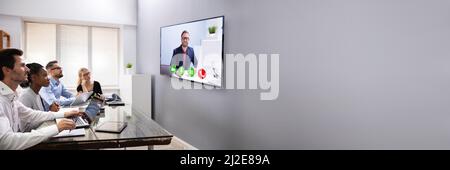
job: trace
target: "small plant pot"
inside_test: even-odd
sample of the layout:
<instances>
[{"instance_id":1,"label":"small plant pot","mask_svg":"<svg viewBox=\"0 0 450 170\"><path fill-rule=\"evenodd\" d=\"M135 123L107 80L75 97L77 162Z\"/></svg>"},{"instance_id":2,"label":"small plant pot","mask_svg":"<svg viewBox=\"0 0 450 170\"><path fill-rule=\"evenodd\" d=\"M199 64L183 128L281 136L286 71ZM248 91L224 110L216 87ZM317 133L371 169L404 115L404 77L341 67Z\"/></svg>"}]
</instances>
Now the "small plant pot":
<instances>
[{"instance_id":1,"label":"small plant pot","mask_svg":"<svg viewBox=\"0 0 450 170\"><path fill-rule=\"evenodd\" d=\"M210 39L214 39L218 36L215 36L218 34L214 33L212 34L208 34L208 36Z\"/></svg>"},{"instance_id":2,"label":"small plant pot","mask_svg":"<svg viewBox=\"0 0 450 170\"><path fill-rule=\"evenodd\" d=\"M134 74L133 69L131 68L126 68L125 71L126 76L127 75L131 75Z\"/></svg>"}]
</instances>

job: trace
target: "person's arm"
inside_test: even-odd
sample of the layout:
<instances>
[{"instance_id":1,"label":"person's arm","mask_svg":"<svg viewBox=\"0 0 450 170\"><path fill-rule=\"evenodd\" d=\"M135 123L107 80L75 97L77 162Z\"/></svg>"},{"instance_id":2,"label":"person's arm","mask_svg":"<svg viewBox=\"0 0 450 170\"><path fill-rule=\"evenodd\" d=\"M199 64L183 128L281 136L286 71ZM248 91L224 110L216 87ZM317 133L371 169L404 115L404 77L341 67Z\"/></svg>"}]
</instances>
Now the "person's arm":
<instances>
[{"instance_id":1,"label":"person's arm","mask_svg":"<svg viewBox=\"0 0 450 170\"><path fill-rule=\"evenodd\" d=\"M171 66L175 64L176 60L176 51L174 48L173 53L169 66Z\"/></svg>"},{"instance_id":2,"label":"person's arm","mask_svg":"<svg viewBox=\"0 0 450 170\"><path fill-rule=\"evenodd\" d=\"M5 109L0 105L0 150L6 150L4 149L13 150L19 150L26 149L42 142L55 135L59 133L58 126L54 125L39 129L40 130L34 130L28 133L17 133L12 130L9 120L4 113L5 113ZM20 102L15 102L18 103Z\"/></svg>"},{"instance_id":3,"label":"person's arm","mask_svg":"<svg viewBox=\"0 0 450 170\"><path fill-rule=\"evenodd\" d=\"M39 90L39 94L47 105L49 106L53 103L55 102L59 102L59 100L57 100L55 96L51 90L51 86L47 86L49 87L42 87L40 91Z\"/></svg>"},{"instance_id":4,"label":"person's arm","mask_svg":"<svg viewBox=\"0 0 450 170\"><path fill-rule=\"evenodd\" d=\"M38 144L59 133L58 129L56 125L49 126L38 130L34 130L30 132L26 133L16 133L12 131L12 130L9 126L9 121L2 118L0 118L0 150L23 150Z\"/></svg>"},{"instance_id":5,"label":"person's arm","mask_svg":"<svg viewBox=\"0 0 450 170\"><path fill-rule=\"evenodd\" d=\"M194 52L193 47L192 49L192 54L194 59L193 64L195 69L196 68L198 63L197 59Z\"/></svg>"},{"instance_id":6,"label":"person's arm","mask_svg":"<svg viewBox=\"0 0 450 170\"><path fill-rule=\"evenodd\" d=\"M71 98L73 98L73 94L68 91L63 84L61 84L62 87L62 91L61 96L62 96L68 99Z\"/></svg>"},{"instance_id":7,"label":"person's arm","mask_svg":"<svg viewBox=\"0 0 450 170\"><path fill-rule=\"evenodd\" d=\"M4 106L0 106L0 150L6 150L4 149L13 150L19 150L26 149L42 142L57 134L61 131L75 128L75 123L71 120L67 119L63 119L57 124L31 131L26 133L14 132L11 127L8 117L4 114L5 112ZM68 117L76 115L77 116L81 116L81 113L77 112L68 112L59 114L55 113L37 112L25 107L19 102L15 102L15 104L18 104L18 108L19 118L30 121L30 119L34 121L33 119L45 120L51 117L61 117L61 115Z\"/></svg>"},{"instance_id":8,"label":"person's arm","mask_svg":"<svg viewBox=\"0 0 450 170\"><path fill-rule=\"evenodd\" d=\"M18 102L13 103L16 105L20 121L21 121L21 127L22 131L29 131L32 129L36 128L41 124L46 121L51 120L58 118L70 117L75 116L82 116L82 113L77 111L61 112L45 112L31 109L25 106L22 103Z\"/></svg>"},{"instance_id":9,"label":"person's arm","mask_svg":"<svg viewBox=\"0 0 450 170\"><path fill-rule=\"evenodd\" d=\"M61 98L57 99L51 89L51 86L47 86L49 87L42 87L39 93L39 94L44 100L48 106L52 105L55 102L63 106L68 106L72 103L74 99L73 97L69 98ZM64 89L66 92L65 96L70 96L66 94L69 93L71 97L72 94L66 90L63 85L62 97L65 92L64 93Z\"/></svg>"},{"instance_id":10,"label":"person's arm","mask_svg":"<svg viewBox=\"0 0 450 170\"><path fill-rule=\"evenodd\" d=\"M21 123L21 127L22 131L29 131L32 129L36 128L41 124L46 121L50 120L54 120L56 118L63 118L65 113L59 112L46 112L35 110L32 109L25 106L22 103L18 102L13 103L16 105Z\"/></svg>"},{"instance_id":11,"label":"person's arm","mask_svg":"<svg viewBox=\"0 0 450 170\"><path fill-rule=\"evenodd\" d=\"M65 106L70 106L70 104L76 99L73 97L69 98L61 98L58 100L60 105Z\"/></svg>"},{"instance_id":12,"label":"person's arm","mask_svg":"<svg viewBox=\"0 0 450 170\"><path fill-rule=\"evenodd\" d=\"M65 86L61 84L62 87L60 88L62 89L61 96L63 96L63 98L58 99L60 105L63 106L69 106L75 99L76 98L72 96L74 95L68 91L65 87Z\"/></svg>"},{"instance_id":13,"label":"person's arm","mask_svg":"<svg viewBox=\"0 0 450 170\"><path fill-rule=\"evenodd\" d=\"M172 59L176 54L176 49L173 50Z\"/></svg>"}]
</instances>

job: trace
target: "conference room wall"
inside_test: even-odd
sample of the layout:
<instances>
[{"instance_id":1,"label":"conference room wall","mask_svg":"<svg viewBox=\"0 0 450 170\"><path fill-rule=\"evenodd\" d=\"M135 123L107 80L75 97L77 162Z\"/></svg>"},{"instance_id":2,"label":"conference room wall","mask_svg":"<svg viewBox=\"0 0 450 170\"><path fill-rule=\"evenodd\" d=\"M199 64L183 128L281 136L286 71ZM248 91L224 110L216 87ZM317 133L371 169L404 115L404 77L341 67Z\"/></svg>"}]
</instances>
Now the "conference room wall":
<instances>
[{"instance_id":1,"label":"conference room wall","mask_svg":"<svg viewBox=\"0 0 450 170\"><path fill-rule=\"evenodd\" d=\"M450 51L448 47L450 43L450 1L440 0L320 0L192 0L180 1L172 0L156 1L138 0L138 58L138 72L154 74L154 117L163 127L199 149L450 149ZM225 53L236 54L280 53L280 89L278 98L273 101L260 101L259 96L263 90L174 90L168 77L159 75L159 28L163 26L210 17L225 15Z\"/></svg>"}]
</instances>

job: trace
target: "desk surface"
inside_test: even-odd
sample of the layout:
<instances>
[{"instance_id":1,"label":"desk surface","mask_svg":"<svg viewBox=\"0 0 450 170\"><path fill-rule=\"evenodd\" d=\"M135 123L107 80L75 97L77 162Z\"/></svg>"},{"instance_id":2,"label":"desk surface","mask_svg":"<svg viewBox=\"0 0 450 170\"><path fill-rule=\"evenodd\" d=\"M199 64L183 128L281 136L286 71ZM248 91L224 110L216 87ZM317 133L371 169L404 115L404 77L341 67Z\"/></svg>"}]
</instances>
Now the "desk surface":
<instances>
[{"instance_id":1,"label":"desk surface","mask_svg":"<svg viewBox=\"0 0 450 170\"><path fill-rule=\"evenodd\" d=\"M85 128L86 136L72 137L52 138L29 149L88 149L111 148L139 146L164 145L170 144L173 135L171 134L151 119L150 115L138 112L129 105L113 107L105 106L105 111L96 116L89 128ZM127 122L127 127L120 133L114 133L96 132L95 128L107 121L120 121ZM55 124L55 121L50 121L43 124L42 126L47 126L51 124Z\"/></svg>"}]
</instances>

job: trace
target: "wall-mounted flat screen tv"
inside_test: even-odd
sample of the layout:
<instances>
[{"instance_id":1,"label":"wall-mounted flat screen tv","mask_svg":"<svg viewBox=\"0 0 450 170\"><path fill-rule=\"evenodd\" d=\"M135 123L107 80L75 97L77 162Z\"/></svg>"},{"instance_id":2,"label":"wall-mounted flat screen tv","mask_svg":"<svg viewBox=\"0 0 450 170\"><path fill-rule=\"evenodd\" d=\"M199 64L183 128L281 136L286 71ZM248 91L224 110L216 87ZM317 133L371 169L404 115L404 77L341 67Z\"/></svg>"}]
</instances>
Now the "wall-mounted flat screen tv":
<instances>
[{"instance_id":1,"label":"wall-mounted flat screen tv","mask_svg":"<svg viewBox=\"0 0 450 170\"><path fill-rule=\"evenodd\" d=\"M218 17L210 18L179 24L161 27L160 32L160 74L197 82L214 86L222 87L223 71L223 42L224 32L223 28L224 22L224 16L220 16Z\"/></svg>"}]
</instances>

